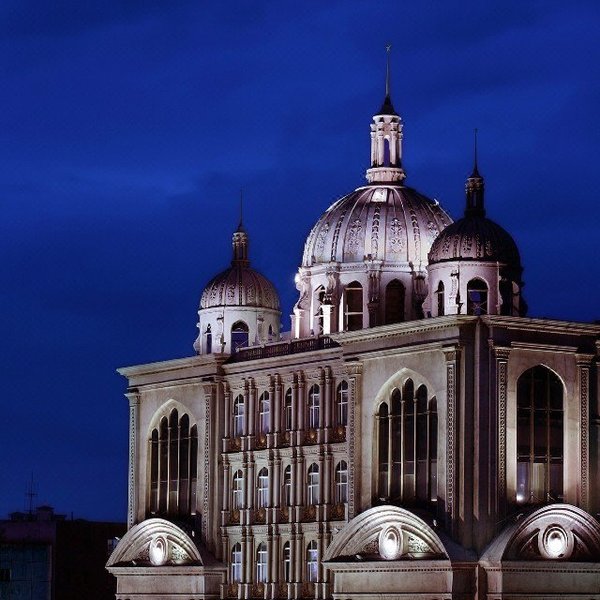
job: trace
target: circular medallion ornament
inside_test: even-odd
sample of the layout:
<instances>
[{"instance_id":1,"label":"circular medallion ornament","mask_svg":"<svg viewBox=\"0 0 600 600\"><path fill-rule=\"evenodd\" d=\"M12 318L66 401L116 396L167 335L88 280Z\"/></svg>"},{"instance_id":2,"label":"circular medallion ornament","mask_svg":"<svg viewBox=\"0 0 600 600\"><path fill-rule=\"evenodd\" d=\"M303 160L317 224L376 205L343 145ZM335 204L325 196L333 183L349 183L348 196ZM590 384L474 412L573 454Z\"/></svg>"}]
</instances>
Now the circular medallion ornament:
<instances>
[{"instance_id":1,"label":"circular medallion ornament","mask_svg":"<svg viewBox=\"0 0 600 600\"><path fill-rule=\"evenodd\" d=\"M547 558L552 559L557 559L568 558L572 553L574 542L571 534L566 531L559 525L552 525L547 527L539 537L539 548L542 555Z\"/></svg>"},{"instance_id":2,"label":"circular medallion ornament","mask_svg":"<svg viewBox=\"0 0 600 600\"><path fill-rule=\"evenodd\" d=\"M167 540L162 536L158 536L151 540L149 548L149 556L151 564L155 566L161 566L165 564L167 560L167 547L168 549Z\"/></svg>"},{"instance_id":3,"label":"circular medallion ornament","mask_svg":"<svg viewBox=\"0 0 600 600\"><path fill-rule=\"evenodd\" d=\"M381 531L379 538L379 552L382 557L387 560L396 560L402 555L403 539L402 531L397 526L389 526Z\"/></svg>"}]
</instances>

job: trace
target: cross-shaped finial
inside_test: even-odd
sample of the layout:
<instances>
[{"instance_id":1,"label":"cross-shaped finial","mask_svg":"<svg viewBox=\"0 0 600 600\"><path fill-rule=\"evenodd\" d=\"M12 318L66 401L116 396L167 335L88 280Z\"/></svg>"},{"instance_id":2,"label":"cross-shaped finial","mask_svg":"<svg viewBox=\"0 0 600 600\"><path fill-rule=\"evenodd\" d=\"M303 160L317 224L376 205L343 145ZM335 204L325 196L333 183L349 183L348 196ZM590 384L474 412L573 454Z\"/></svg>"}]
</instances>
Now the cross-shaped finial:
<instances>
[{"instance_id":1,"label":"cross-shaped finial","mask_svg":"<svg viewBox=\"0 0 600 600\"><path fill-rule=\"evenodd\" d=\"M388 97L390 92L390 52L392 47L391 43L388 42L385 47L386 49L386 97Z\"/></svg>"}]
</instances>

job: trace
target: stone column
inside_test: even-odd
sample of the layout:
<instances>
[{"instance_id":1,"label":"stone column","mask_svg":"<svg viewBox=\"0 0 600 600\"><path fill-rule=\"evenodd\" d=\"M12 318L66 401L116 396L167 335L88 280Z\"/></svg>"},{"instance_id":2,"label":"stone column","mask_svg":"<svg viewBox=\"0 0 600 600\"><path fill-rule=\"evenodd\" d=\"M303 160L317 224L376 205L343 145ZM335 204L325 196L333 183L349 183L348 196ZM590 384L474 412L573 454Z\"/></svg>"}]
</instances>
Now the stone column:
<instances>
[{"instance_id":1,"label":"stone column","mask_svg":"<svg viewBox=\"0 0 600 600\"><path fill-rule=\"evenodd\" d=\"M328 430L332 425L332 387L333 379L330 375L329 368L325 374L324 381L324 427Z\"/></svg>"},{"instance_id":2,"label":"stone column","mask_svg":"<svg viewBox=\"0 0 600 600\"><path fill-rule=\"evenodd\" d=\"M460 346L443 348L446 364L446 390L447 404L446 427L446 477L445 504L446 528L455 537L458 529L458 521L459 501L457 493L459 480L458 459L459 450L458 445L458 429L459 417L458 412L459 388Z\"/></svg>"},{"instance_id":3,"label":"stone column","mask_svg":"<svg viewBox=\"0 0 600 600\"><path fill-rule=\"evenodd\" d=\"M272 485L271 500L272 502L271 506L280 507L281 505L281 458L275 458L272 462L273 467Z\"/></svg>"},{"instance_id":4,"label":"stone column","mask_svg":"<svg viewBox=\"0 0 600 600\"><path fill-rule=\"evenodd\" d=\"M281 380L277 377L274 388L273 411L272 409L273 416L272 427L271 431L275 433L282 431L281 422L281 410L283 401L282 394L282 385Z\"/></svg>"},{"instance_id":5,"label":"stone column","mask_svg":"<svg viewBox=\"0 0 600 600\"><path fill-rule=\"evenodd\" d=\"M128 484L128 500L127 523L128 530L137 522L137 514L139 510L138 501L138 444L139 413L140 399L139 393L135 392L130 392L125 394L129 402L129 461Z\"/></svg>"},{"instance_id":6,"label":"stone column","mask_svg":"<svg viewBox=\"0 0 600 600\"><path fill-rule=\"evenodd\" d=\"M587 354L576 354L577 366L577 386L579 391L580 429L580 490L579 507L588 512L590 503L589 492L590 471L589 458L590 424L590 368L593 355Z\"/></svg>"},{"instance_id":7,"label":"stone column","mask_svg":"<svg viewBox=\"0 0 600 600\"><path fill-rule=\"evenodd\" d=\"M256 467L253 455L249 452L248 467L248 475L246 483L246 506L249 510L254 508L254 491L256 487L256 472L255 474Z\"/></svg>"},{"instance_id":8,"label":"stone column","mask_svg":"<svg viewBox=\"0 0 600 600\"><path fill-rule=\"evenodd\" d=\"M248 409L246 416L247 434L251 436L255 434L256 408L256 389L255 385L252 380L250 383L250 388L248 394L249 399L247 403Z\"/></svg>"},{"instance_id":9,"label":"stone column","mask_svg":"<svg viewBox=\"0 0 600 600\"><path fill-rule=\"evenodd\" d=\"M331 479L333 456L329 452L324 455L324 460L319 461L322 463L324 472L323 473L323 490L322 503L327 504L331 504L331 491L332 487L331 483Z\"/></svg>"},{"instance_id":10,"label":"stone column","mask_svg":"<svg viewBox=\"0 0 600 600\"><path fill-rule=\"evenodd\" d=\"M303 505L305 502L304 484L305 474L305 461L303 456L298 456L296 460L295 467L295 497L297 505Z\"/></svg>"},{"instance_id":11,"label":"stone column","mask_svg":"<svg viewBox=\"0 0 600 600\"><path fill-rule=\"evenodd\" d=\"M496 481L497 488L496 492L498 512L498 520L504 519L508 503L507 492L507 441L506 437L507 423L507 385L508 361L511 349L508 347L492 346L495 362L495 412L497 416L497 460Z\"/></svg>"},{"instance_id":12,"label":"stone column","mask_svg":"<svg viewBox=\"0 0 600 600\"><path fill-rule=\"evenodd\" d=\"M232 402L232 396L231 392L228 388L224 395L224 437L228 439L231 435L231 430L232 418L231 414Z\"/></svg>"},{"instance_id":13,"label":"stone column","mask_svg":"<svg viewBox=\"0 0 600 600\"><path fill-rule=\"evenodd\" d=\"M230 495L229 491L231 483L231 467L228 462L224 462L223 465L223 511L230 511Z\"/></svg>"},{"instance_id":14,"label":"stone column","mask_svg":"<svg viewBox=\"0 0 600 600\"><path fill-rule=\"evenodd\" d=\"M360 509L357 502L360 496L361 476L361 464L359 453L356 452L356 446L355 441L356 437L361 435L361 414L362 378L362 363L353 363L348 369L349 379L348 402L348 421L346 441L348 459L348 520L352 519Z\"/></svg>"}]
</instances>

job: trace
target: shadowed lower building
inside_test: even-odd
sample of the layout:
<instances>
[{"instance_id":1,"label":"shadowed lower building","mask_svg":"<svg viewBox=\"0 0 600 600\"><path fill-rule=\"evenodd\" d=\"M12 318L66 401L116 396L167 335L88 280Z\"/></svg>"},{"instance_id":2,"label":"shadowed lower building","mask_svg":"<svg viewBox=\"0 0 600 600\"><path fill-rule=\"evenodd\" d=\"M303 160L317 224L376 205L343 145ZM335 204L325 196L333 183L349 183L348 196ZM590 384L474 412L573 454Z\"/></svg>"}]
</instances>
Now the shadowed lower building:
<instances>
[{"instance_id":1,"label":"shadowed lower building","mask_svg":"<svg viewBox=\"0 0 600 600\"><path fill-rule=\"evenodd\" d=\"M308 236L296 281L299 293L288 336L280 333L279 301L274 286L249 265L249 239L241 224L234 233L232 266L213 279L201 295L195 357L120 369L127 379L130 410L129 530L107 565L118 581L117 599L217 598L460 599L600 598L599 395L600 325L527 318L519 251L511 236L485 214L484 181L476 165L467 181L465 215L454 222L438 203L407 186L402 160L402 122L387 94L371 125L371 160L366 183L326 209Z\"/></svg>"}]
</instances>

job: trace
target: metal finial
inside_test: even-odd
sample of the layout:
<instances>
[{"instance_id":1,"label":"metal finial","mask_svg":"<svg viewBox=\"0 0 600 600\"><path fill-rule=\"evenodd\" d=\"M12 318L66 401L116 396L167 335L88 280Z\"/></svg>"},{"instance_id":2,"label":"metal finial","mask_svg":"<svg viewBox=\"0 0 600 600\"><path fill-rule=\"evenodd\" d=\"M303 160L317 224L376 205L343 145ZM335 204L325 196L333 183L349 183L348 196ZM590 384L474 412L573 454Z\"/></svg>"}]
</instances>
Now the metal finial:
<instances>
[{"instance_id":1,"label":"metal finial","mask_svg":"<svg viewBox=\"0 0 600 600\"><path fill-rule=\"evenodd\" d=\"M240 231L243 227L243 188L240 188L240 219L238 228Z\"/></svg>"},{"instance_id":2,"label":"metal finial","mask_svg":"<svg viewBox=\"0 0 600 600\"><path fill-rule=\"evenodd\" d=\"M385 85L386 97L389 97L390 91L390 53L392 46L389 42L386 45L386 80Z\"/></svg>"},{"instance_id":3,"label":"metal finial","mask_svg":"<svg viewBox=\"0 0 600 600\"><path fill-rule=\"evenodd\" d=\"M478 139L478 128L475 128L474 131L474 172L478 172L478 149L477 145Z\"/></svg>"}]
</instances>

